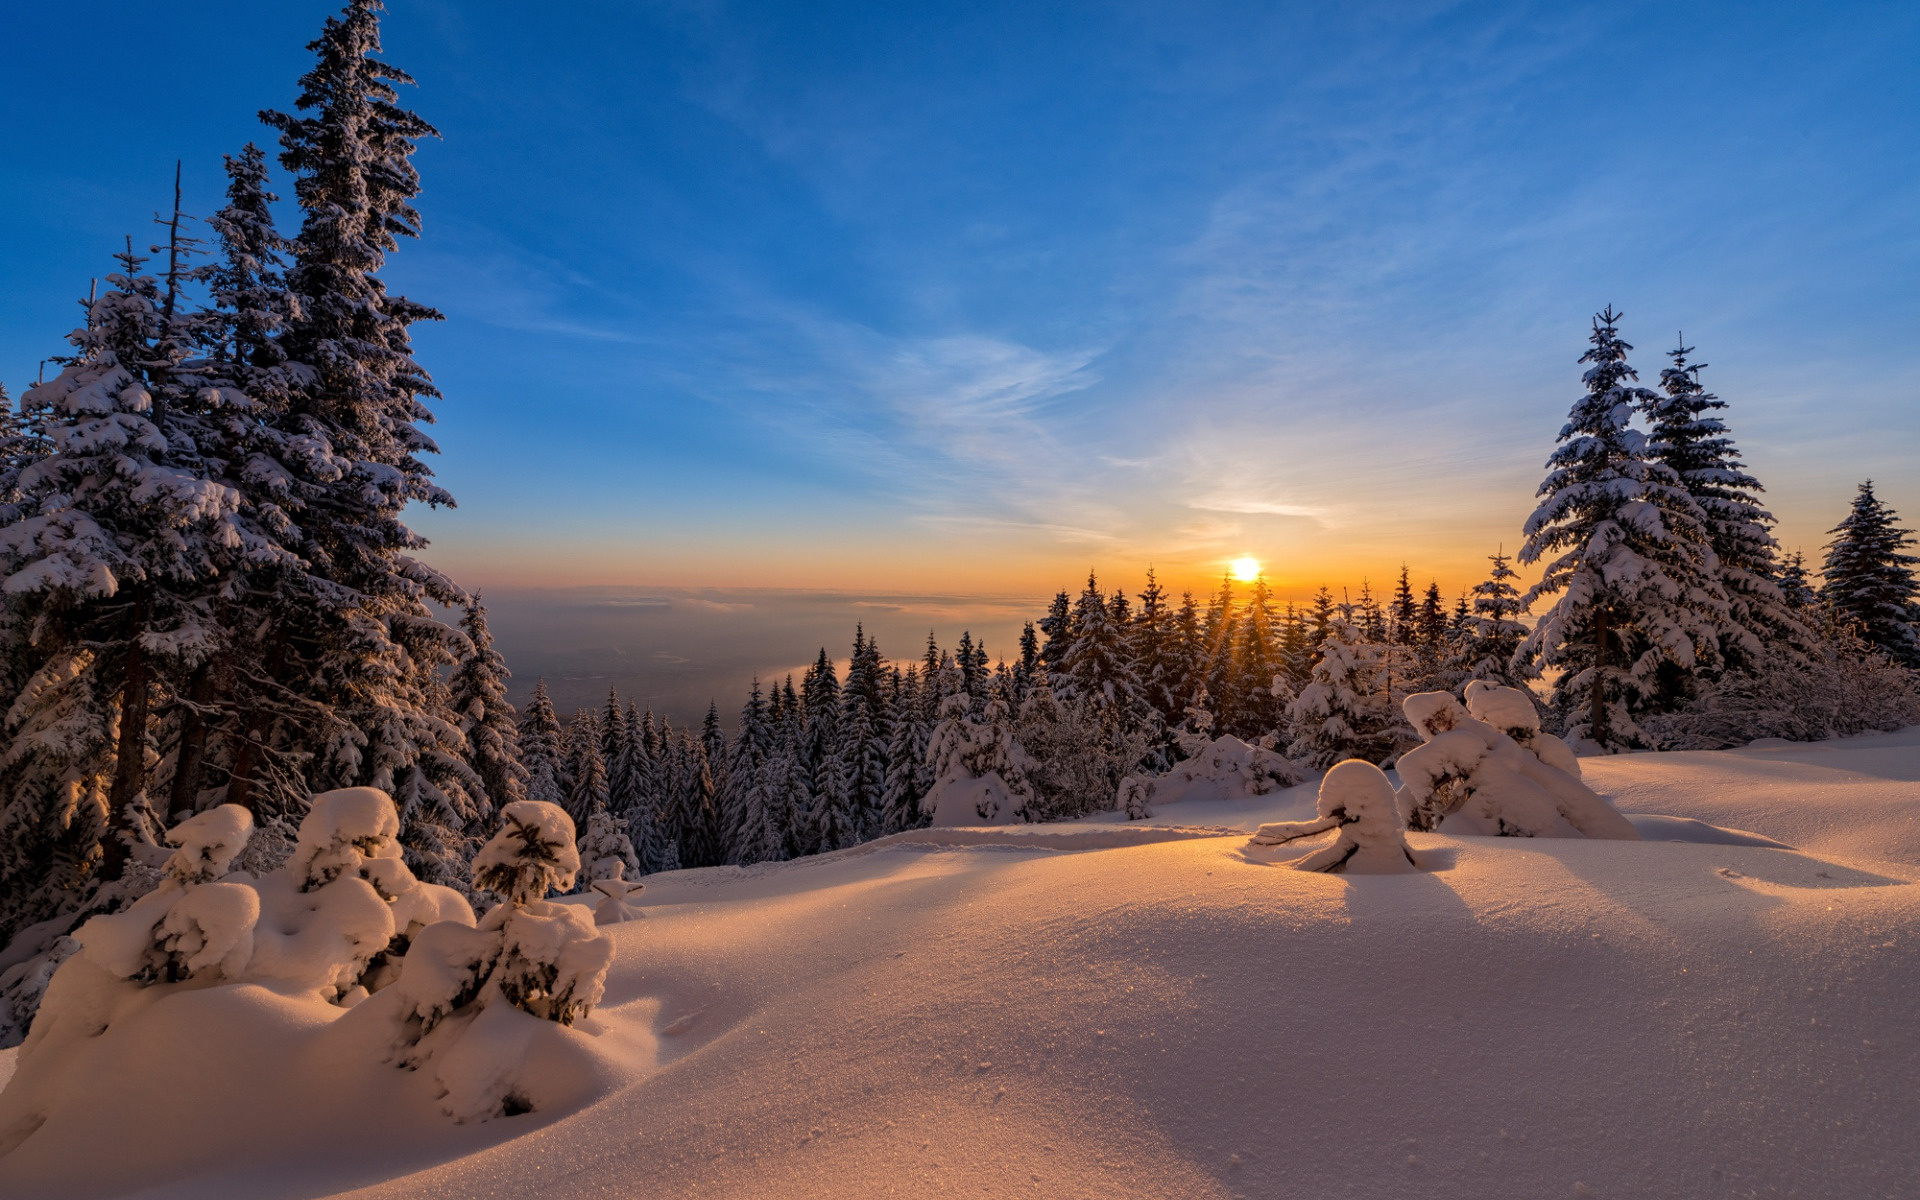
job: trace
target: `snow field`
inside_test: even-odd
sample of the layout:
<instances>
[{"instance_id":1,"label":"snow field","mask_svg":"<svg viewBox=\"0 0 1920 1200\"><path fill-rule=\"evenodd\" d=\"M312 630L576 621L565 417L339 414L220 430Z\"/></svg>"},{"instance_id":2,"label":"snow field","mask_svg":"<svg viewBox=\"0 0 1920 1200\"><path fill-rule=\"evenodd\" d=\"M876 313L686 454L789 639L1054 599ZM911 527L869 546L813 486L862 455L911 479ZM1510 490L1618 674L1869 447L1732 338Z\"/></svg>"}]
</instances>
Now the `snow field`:
<instances>
[{"instance_id":1,"label":"snow field","mask_svg":"<svg viewBox=\"0 0 1920 1200\"><path fill-rule=\"evenodd\" d=\"M1586 781L1629 811L1734 825L1800 849L1681 842L1407 836L1425 870L1403 875L1319 875L1249 845L1244 830L1312 814L1314 787L1180 806L1148 823L1096 820L1033 830L925 830L812 860L649 876L640 920L608 928L617 949L602 1003L579 1029L549 1026L554 1078L574 1085L531 1114L460 1127L438 1114L425 1076L381 1064L363 1016L387 991L326 1026L257 987L180 994L152 1007L140 1050L58 1139L51 1124L0 1163L0 1189L17 1196L114 1195L134 1182L110 1157L79 1150L140 1129L161 1149L150 1195L274 1197L346 1193L370 1197L1023 1195L1030 1196L1891 1196L1908 1194L1920 1160L1914 995L1919 993L1920 731L1818 746L1585 760ZM179 1102L181 1078L201 1079L192 1105Z\"/></svg>"}]
</instances>

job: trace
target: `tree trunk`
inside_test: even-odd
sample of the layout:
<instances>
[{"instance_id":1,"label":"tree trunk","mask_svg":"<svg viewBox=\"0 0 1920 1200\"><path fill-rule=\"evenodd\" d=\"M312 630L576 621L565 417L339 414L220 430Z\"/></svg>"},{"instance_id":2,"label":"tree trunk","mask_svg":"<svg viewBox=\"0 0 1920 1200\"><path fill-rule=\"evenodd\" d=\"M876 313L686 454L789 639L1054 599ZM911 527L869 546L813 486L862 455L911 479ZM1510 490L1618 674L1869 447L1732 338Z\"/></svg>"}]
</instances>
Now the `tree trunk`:
<instances>
[{"instance_id":1,"label":"tree trunk","mask_svg":"<svg viewBox=\"0 0 1920 1200\"><path fill-rule=\"evenodd\" d=\"M238 740L230 759L230 771L225 802L247 808L258 819L255 776L260 760L260 747L270 732L270 715L262 705L254 705L239 729ZM285 657L285 632L276 624L269 638L265 668L268 679L277 680Z\"/></svg>"},{"instance_id":2,"label":"tree trunk","mask_svg":"<svg viewBox=\"0 0 1920 1200\"><path fill-rule=\"evenodd\" d=\"M205 749L209 724L206 713L214 692L212 662L206 662L196 669L191 678L183 711L181 732L169 800L169 813L195 809L204 769Z\"/></svg>"},{"instance_id":3,"label":"tree trunk","mask_svg":"<svg viewBox=\"0 0 1920 1200\"><path fill-rule=\"evenodd\" d=\"M124 836L130 828L128 807L144 794L147 785L146 752L151 683L150 662L140 640L147 616L148 603L144 595L135 598L129 609L126 652L120 696L119 726L115 770L109 792L107 821L103 842L101 878L110 881L123 877L130 850Z\"/></svg>"},{"instance_id":4,"label":"tree trunk","mask_svg":"<svg viewBox=\"0 0 1920 1200\"><path fill-rule=\"evenodd\" d=\"M1595 623L1595 655L1592 681L1590 686L1591 696L1590 735L1603 751L1608 748L1605 702L1605 671L1608 655L1608 610L1604 605L1596 608Z\"/></svg>"}]
</instances>

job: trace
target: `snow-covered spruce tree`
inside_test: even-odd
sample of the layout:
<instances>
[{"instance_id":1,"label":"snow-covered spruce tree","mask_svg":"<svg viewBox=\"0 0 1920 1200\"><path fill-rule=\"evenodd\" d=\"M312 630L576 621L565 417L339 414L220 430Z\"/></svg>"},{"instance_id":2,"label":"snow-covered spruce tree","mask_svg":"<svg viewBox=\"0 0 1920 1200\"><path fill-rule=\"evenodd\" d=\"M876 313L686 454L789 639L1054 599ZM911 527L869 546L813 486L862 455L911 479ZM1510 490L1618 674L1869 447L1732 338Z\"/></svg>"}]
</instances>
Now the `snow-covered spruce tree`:
<instances>
[{"instance_id":1,"label":"snow-covered spruce tree","mask_svg":"<svg viewBox=\"0 0 1920 1200\"><path fill-rule=\"evenodd\" d=\"M434 483L421 457L437 449L420 427L433 419L424 401L438 394L411 352L409 326L439 314L387 291L378 275L401 236L418 236L419 216L411 204L420 184L410 159L419 138L437 136L431 126L400 105L395 86L412 80L375 57L379 50L378 0L352 0L309 47L318 61L301 80L295 114L266 110L261 118L280 133L281 165L293 174L303 224L292 242L286 285L297 305L278 344L295 369L279 425L314 451L288 489L306 572L287 581L269 638L277 676L306 680L307 717L275 736L317 751L306 772L311 787L364 784L391 790L412 770L443 811L472 811L477 781L464 761L464 739L437 679L468 650L465 637L436 617L430 605L463 606L467 597L452 582L411 556L424 542L404 522L406 504L449 505L452 498ZM228 796L250 797L255 780L237 764Z\"/></svg>"},{"instance_id":2,"label":"snow-covered spruce tree","mask_svg":"<svg viewBox=\"0 0 1920 1200\"><path fill-rule=\"evenodd\" d=\"M1448 657L1449 643L1449 623L1447 609L1436 581L1431 581L1420 601L1416 642L1416 659L1420 675L1417 686L1429 690L1450 690L1460 682L1449 669Z\"/></svg>"},{"instance_id":3,"label":"snow-covered spruce tree","mask_svg":"<svg viewBox=\"0 0 1920 1200\"><path fill-rule=\"evenodd\" d=\"M1175 650L1176 639L1175 614L1168 595L1158 582L1154 571L1150 566L1129 635L1129 657L1146 703L1158 716L1162 728L1168 728L1178 723L1185 699L1179 694L1182 674Z\"/></svg>"},{"instance_id":4,"label":"snow-covered spruce tree","mask_svg":"<svg viewBox=\"0 0 1920 1200\"><path fill-rule=\"evenodd\" d=\"M1920 558L1906 552L1914 543L1911 531L1897 526L1898 516L1875 495L1870 480L1861 484L1848 516L1830 532L1835 536L1827 548L1820 596L1843 621L1851 622L1865 641L1884 650L1898 662L1920 668L1920 605L1916 605L1916 566Z\"/></svg>"},{"instance_id":5,"label":"snow-covered spruce tree","mask_svg":"<svg viewBox=\"0 0 1920 1200\"><path fill-rule=\"evenodd\" d=\"M1396 746L1394 714L1389 710L1390 696L1384 687L1383 646L1366 641L1357 626L1343 615L1332 617L1309 683L1290 706L1289 719L1295 737L1287 750L1288 756L1322 770L1344 759L1359 758L1378 763L1392 754Z\"/></svg>"},{"instance_id":6,"label":"snow-covered spruce tree","mask_svg":"<svg viewBox=\"0 0 1920 1200\"><path fill-rule=\"evenodd\" d=\"M81 668L90 676L79 689L64 689L67 704L80 697L109 705L85 720L93 728L118 725L112 745L93 744L112 759L73 764L74 778L109 777L104 796L60 786L51 795L37 790L49 775L29 762L52 748L18 740L21 729L35 723L22 710L13 713L14 741L4 759L17 765L5 803L22 812L22 823L77 834L85 875L112 882L122 875L134 809L148 807L157 708L186 672L209 655L215 638L206 601L224 567L255 542L238 518L238 492L213 476L198 448L201 408L182 370L193 334L177 303L179 248L171 254L167 285L147 274L129 242L107 292L91 304L86 327L69 336L77 351L56 377L27 393L45 451L18 471L16 519L0 530L0 569L13 625L33 629L32 667L71 680ZM68 743L56 752L70 761L79 743ZM84 798L99 807L73 809Z\"/></svg>"},{"instance_id":7,"label":"snow-covered spruce tree","mask_svg":"<svg viewBox=\"0 0 1920 1200\"><path fill-rule=\"evenodd\" d=\"M841 691L836 736L835 757L841 770L849 819L860 841L879 835L882 820L888 761L887 729L888 717L884 685L885 664L875 642L865 636L863 627L857 627L847 678Z\"/></svg>"},{"instance_id":8,"label":"snow-covered spruce tree","mask_svg":"<svg viewBox=\"0 0 1920 1200\"><path fill-rule=\"evenodd\" d=\"M1529 607L1546 596L1558 597L1515 653L1514 672L1526 679L1557 668L1552 699L1570 735L1588 737L1605 748L1645 744L1637 716L1687 693L1691 675L1715 662L1729 610L1701 511L1670 467L1649 457L1646 437L1628 425L1636 408L1650 402L1625 357L1631 347L1618 338L1618 315L1610 309L1594 317L1584 394L1573 407L1538 493L1543 501L1526 523L1520 562L1528 565L1553 555L1523 603Z\"/></svg>"},{"instance_id":9,"label":"snow-covered spruce tree","mask_svg":"<svg viewBox=\"0 0 1920 1200\"><path fill-rule=\"evenodd\" d=\"M1486 680L1505 686L1516 686L1512 665L1515 653L1528 632L1526 625L1517 619L1524 610L1521 594L1512 581L1519 578L1502 546L1488 561L1493 565L1488 578L1472 588L1472 615L1467 622L1466 678Z\"/></svg>"},{"instance_id":10,"label":"snow-covered spruce tree","mask_svg":"<svg viewBox=\"0 0 1920 1200\"><path fill-rule=\"evenodd\" d=\"M476 596L468 605L461 626L473 648L456 669L449 683L450 702L467 742L467 761L483 788L476 798L477 822L485 825L500 806L527 798L528 772L520 758L516 710L507 699L506 684L511 676L501 655L494 649L483 606ZM476 826L467 832L477 834L482 830Z\"/></svg>"},{"instance_id":11,"label":"snow-covered spruce tree","mask_svg":"<svg viewBox=\"0 0 1920 1200\"><path fill-rule=\"evenodd\" d=\"M1231 681L1235 694L1230 708L1234 715L1234 726L1220 729L1250 742L1277 732L1285 721L1284 699L1273 690L1275 679L1283 675L1280 638L1272 611L1271 594L1263 575L1253 580L1247 601L1237 622Z\"/></svg>"},{"instance_id":12,"label":"snow-covered spruce tree","mask_svg":"<svg viewBox=\"0 0 1920 1200\"><path fill-rule=\"evenodd\" d=\"M1111 711L1122 720L1138 719L1144 706L1138 679L1134 675L1129 660L1126 630L1114 625L1108 603L1091 571L1086 586L1073 607L1072 639L1065 650L1058 672L1050 671L1053 690L1058 697L1068 702L1083 698L1097 713Z\"/></svg>"},{"instance_id":13,"label":"snow-covered spruce tree","mask_svg":"<svg viewBox=\"0 0 1920 1200\"><path fill-rule=\"evenodd\" d=\"M577 711L567 730L567 755L565 773L569 786L563 807L576 824L583 826L596 807L605 807L608 799L608 780L598 716L591 708Z\"/></svg>"},{"instance_id":14,"label":"snow-covered spruce tree","mask_svg":"<svg viewBox=\"0 0 1920 1200\"><path fill-rule=\"evenodd\" d=\"M1768 652L1796 655L1810 635L1781 592L1778 583L1778 545L1770 531L1775 519L1757 500L1763 485L1746 471L1724 422L1709 414L1728 406L1702 386L1698 375L1706 364L1689 364L1691 349L1682 344L1668 354L1673 364L1661 372L1661 391L1645 393L1650 455L1671 469L1700 509L1709 541L1720 564L1718 577L1728 601L1730 622L1720 638L1721 659L1734 669L1755 663Z\"/></svg>"},{"instance_id":15,"label":"snow-covered spruce tree","mask_svg":"<svg viewBox=\"0 0 1920 1200\"><path fill-rule=\"evenodd\" d=\"M522 762L528 773L526 792L528 799L559 805L563 803L567 794L564 736L543 679L538 681L519 722L518 736Z\"/></svg>"},{"instance_id":16,"label":"snow-covered spruce tree","mask_svg":"<svg viewBox=\"0 0 1920 1200\"><path fill-rule=\"evenodd\" d=\"M917 665L907 668L893 712L888 741L886 782L883 795L881 833L889 834L924 826L927 815L920 804L932 782L926 765L927 747L932 728L923 715L926 710L922 695L923 686ZM1022 684L1023 690L1029 693L1045 672L1036 656Z\"/></svg>"}]
</instances>

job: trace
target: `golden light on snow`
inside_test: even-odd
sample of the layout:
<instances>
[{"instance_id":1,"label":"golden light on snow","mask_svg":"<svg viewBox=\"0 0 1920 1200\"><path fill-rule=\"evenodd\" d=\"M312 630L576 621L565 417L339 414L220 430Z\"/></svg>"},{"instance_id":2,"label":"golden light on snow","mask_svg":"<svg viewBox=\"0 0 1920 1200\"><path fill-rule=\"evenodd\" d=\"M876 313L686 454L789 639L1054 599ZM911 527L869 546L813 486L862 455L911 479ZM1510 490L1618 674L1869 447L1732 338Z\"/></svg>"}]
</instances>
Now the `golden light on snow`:
<instances>
[{"instance_id":1,"label":"golden light on snow","mask_svg":"<svg viewBox=\"0 0 1920 1200\"><path fill-rule=\"evenodd\" d=\"M1229 566L1233 577L1237 581L1249 582L1259 577L1261 569L1259 561L1250 556L1233 559Z\"/></svg>"}]
</instances>

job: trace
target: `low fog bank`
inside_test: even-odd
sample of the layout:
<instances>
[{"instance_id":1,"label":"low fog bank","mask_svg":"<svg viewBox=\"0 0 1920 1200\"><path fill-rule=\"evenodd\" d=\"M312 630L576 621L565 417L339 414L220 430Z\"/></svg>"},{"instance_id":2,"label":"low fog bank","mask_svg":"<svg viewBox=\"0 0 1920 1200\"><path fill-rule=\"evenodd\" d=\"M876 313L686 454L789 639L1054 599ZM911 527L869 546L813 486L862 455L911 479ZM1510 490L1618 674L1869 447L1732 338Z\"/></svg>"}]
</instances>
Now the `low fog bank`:
<instances>
[{"instance_id":1,"label":"low fog bank","mask_svg":"<svg viewBox=\"0 0 1920 1200\"><path fill-rule=\"evenodd\" d=\"M1021 625L1042 615L1049 597L886 595L772 589L591 587L556 589L491 589L483 593L492 634L514 675L511 698L521 705L542 676L560 714L603 703L610 688L680 725L701 719L710 700L718 700L723 720L732 728L753 679L772 680L803 669L823 647L842 665L848 657L856 625L861 623L889 660L919 660L930 629L949 651L965 630L984 641L992 659L1013 658Z\"/></svg>"}]
</instances>

